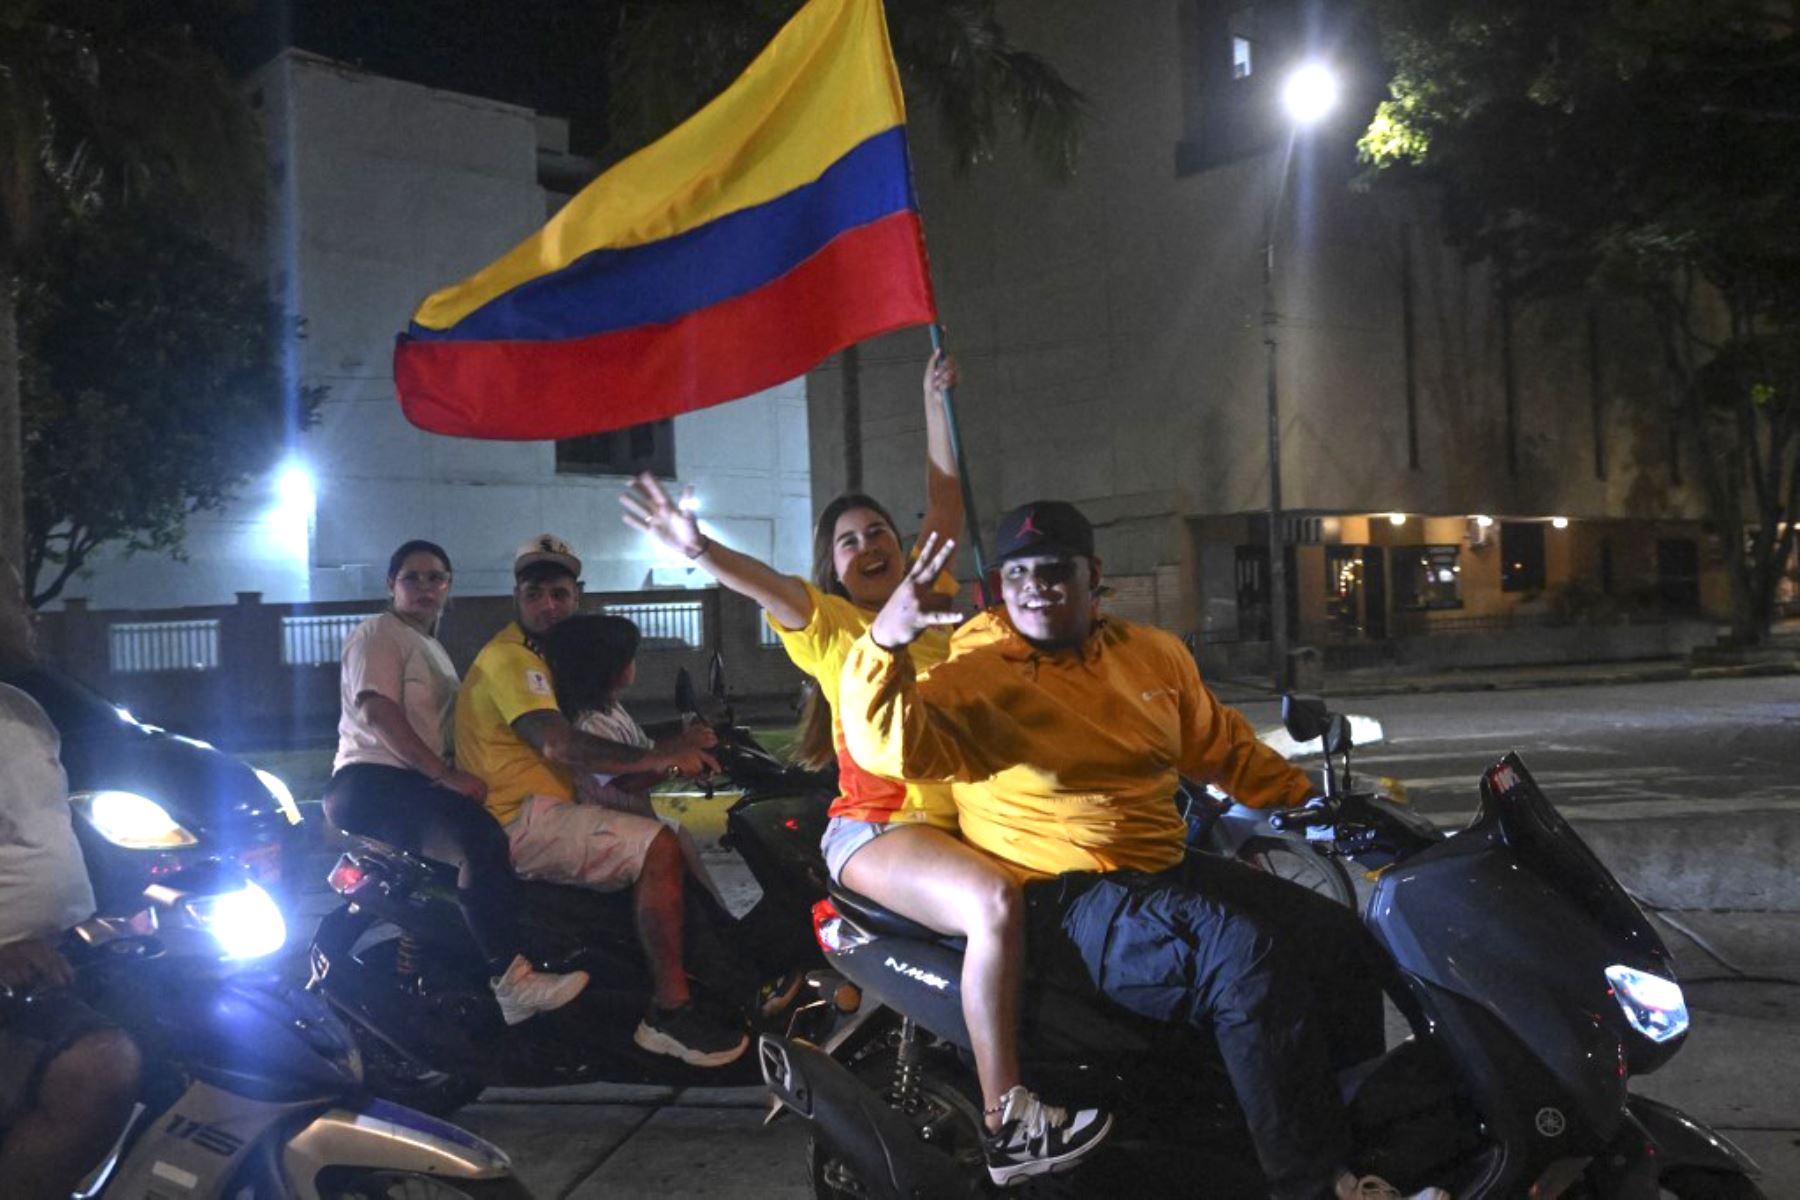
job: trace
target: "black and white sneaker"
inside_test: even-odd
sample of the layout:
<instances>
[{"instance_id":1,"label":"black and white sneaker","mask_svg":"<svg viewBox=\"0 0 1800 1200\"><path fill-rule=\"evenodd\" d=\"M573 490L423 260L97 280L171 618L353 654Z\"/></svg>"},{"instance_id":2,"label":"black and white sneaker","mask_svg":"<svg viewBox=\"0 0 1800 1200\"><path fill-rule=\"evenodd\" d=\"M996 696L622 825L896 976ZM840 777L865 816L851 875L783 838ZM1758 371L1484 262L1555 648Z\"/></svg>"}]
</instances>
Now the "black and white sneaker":
<instances>
[{"instance_id":1,"label":"black and white sneaker","mask_svg":"<svg viewBox=\"0 0 1800 1200\"><path fill-rule=\"evenodd\" d=\"M668 1011L653 1005L634 1032L634 1043L648 1052L671 1056L695 1066L716 1067L727 1065L742 1056L749 1044L749 1039L741 1030L730 1028L710 1017L690 1003Z\"/></svg>"},{"instance_id":2,"label":"black and white sneaker","mask_svg":"<svg viewBox=\"0 0 1800 1200\"><path fill-rule=\"evenodd\" d=\"M1098 1146L1110 1132L1113 1123L1111 1115L1098 1109L1067 1110L1043 1104L1037 1096L1021 1085L1013 1086L1002 1099L1000 1128L985 1138L983 1145L989 1176L996 1185L1005 1186L1032 1176L1060 1172L1071 1168L1077 1160Z\"/></svg>"}]
</instances>

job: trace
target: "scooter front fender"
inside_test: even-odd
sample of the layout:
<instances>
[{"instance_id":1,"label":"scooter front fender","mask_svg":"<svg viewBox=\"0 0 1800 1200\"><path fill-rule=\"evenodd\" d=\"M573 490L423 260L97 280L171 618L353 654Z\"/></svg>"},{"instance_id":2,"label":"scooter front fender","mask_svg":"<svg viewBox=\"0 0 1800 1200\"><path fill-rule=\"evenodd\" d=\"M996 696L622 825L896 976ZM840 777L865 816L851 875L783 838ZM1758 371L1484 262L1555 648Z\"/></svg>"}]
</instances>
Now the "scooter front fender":
<instances>
[{"instance_id":1,"label":"scooter front fender","mask_svg":"<svg viewBox=\"0 0 1800 1200\"><path fill-rule=\"evenodd\" d=\"M979 1181L962 1174L948 1158L923 1143L909 1123L832 1058L805 1042L764 1035L759 1042L759 1057L765 1081L776 1099L810 1124L819 1139L850 1162L870 1195L888 1200L932 1200L979 1195Z\"/></svg>"},{"instance_id":2,"label":"scooter front fender","mask_svg":"<svg viewBox=\"0 0 1800 1200\"><path fill-rule=\"evenodd\" d=\"M1762 1170L1750 1157L1727 1138L1671 1106L1633 1094L1627 1101L1627 1112L1649 1143L1656 1159L1662 1167L1691 1167L1759 1176Z\"/></svg>"},{"instance_id":3,"label":"scooter front fender","mask_svg":"<svg viewBox=\"0 0 1800 1200\"><path fill-rule=\"evenodd\" d=\"M1728 1139L1668 1105L1636 1095L1628 1097L1623 1125L1611 1145L1588 1166L1589 1180L1599 1194L1619 1200L1653 1200L1667 1194L1660 1185L1661 1178L1671 1169L1684 1168L1755 1178L1761 1174L1757 1165Z\"/></svg>"},{"instance_id":4,"label":"scooter front fender","mask_svg":"<svg viewBox=\"0 0 1800 1200\"><path fill-rule=\"evenodd\" d=\"M318 1200L317 1180L326 1168L355 1168L412 1173L464 1180L497 1179L511 1175L511 1161L501 1149L447 1122L383 1101L373 1101L354 1107L337 1107L322 1113L290 1138L282 1153L282 1170L294 1194L304 1200Z\"/></svg>"}]
</instances>

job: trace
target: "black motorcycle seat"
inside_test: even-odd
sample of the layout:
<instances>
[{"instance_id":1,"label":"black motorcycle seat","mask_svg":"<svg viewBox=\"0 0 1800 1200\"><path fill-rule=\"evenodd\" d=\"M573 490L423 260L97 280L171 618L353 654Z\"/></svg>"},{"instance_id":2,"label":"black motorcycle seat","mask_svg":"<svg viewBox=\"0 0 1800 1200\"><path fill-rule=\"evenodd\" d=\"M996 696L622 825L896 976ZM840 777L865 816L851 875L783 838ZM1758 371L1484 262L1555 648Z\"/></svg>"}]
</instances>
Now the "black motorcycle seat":
<instances>
[{"instance_id":1,"label":"black motorcycle seat","mask_svg":"<svg viewBox=\"0 0 1800 1200\"><path fill-rule=\"evenodd\" d=\"M828 883L828 895L841 913L877 934L937 942L959 949L964 947L965 939L959 936L946 935L891 910L873 900L837 883Z\"/></svg>"}]
</instances>

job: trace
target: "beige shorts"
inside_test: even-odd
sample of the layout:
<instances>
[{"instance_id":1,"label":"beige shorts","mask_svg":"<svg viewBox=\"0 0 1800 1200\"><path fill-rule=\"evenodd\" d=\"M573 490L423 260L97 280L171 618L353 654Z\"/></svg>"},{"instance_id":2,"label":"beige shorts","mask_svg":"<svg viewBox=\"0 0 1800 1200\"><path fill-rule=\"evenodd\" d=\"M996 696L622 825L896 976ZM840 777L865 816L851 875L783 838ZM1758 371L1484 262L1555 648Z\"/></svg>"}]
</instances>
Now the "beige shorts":
<instances>
[{"instance_id":1,"label":"beige shorts","mask_svg":"<svg viewBox=\"0 0 1800 1200\"><path fill-rule=\"evenodd\" d=\"M575 884L601 891L618 891L630 886L638 879L650 844L665 827L659 820L596 805L581 804L541 795L528 796L516 817L504 827L510 842L513 868L523 878Z\"/></svg>"}]
</instances>

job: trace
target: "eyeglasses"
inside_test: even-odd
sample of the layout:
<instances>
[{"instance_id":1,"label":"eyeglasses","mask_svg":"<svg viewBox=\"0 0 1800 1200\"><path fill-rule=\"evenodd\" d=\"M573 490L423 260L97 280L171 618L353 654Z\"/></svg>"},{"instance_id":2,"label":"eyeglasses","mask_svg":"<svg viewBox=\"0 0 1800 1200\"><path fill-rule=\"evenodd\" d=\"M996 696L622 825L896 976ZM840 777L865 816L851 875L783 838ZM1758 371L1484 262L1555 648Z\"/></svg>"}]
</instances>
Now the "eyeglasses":
<instances>
[{"instance_id":1,"label":"eyeglasses","mask_svg":"<svg viewBox=\"0 0 1800 1200\"><path fill-rule=\"evenodd\" d=\"M421 572L410 571L399 574L396 578L400 583L415 586L423 585L433 587L439 587L448 584L452 578L449 573L438 571Z\"/></svg>"}]
</instances>

